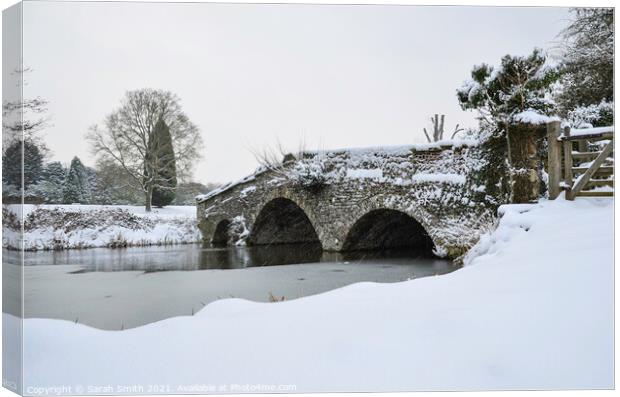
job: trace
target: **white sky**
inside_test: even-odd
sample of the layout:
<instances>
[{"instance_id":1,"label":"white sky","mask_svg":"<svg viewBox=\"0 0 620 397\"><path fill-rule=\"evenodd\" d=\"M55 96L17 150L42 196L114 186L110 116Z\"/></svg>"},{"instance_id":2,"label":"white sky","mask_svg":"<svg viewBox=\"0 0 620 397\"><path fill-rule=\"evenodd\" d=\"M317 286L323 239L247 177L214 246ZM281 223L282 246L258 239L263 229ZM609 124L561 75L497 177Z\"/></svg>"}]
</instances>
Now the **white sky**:
<instances>
[{"instance_id":1,"label":"white sky","mask_svg":"<svg viewBox=\"0 0 620 397\"><path fill-rule=\"evenodd\" d=\"M461 111L454 93L476 63L498 63L503 54L526 54L534 47L550 48L568 19L567 8L498 8L470 7L370 6L125 3L96 3L26 2L24 6L24 63L34 69L24 93L25 97L39 95L50 101L49 108L54 123L44 134L55 159L68 163L75 154L92 166L90 153L84 135L90 125L101 122L104 116L116 107L126 90L148 87L164 89L177 93L187 114L201 129L205 142L204 159L195 167L195 179L202 182L225 182L251 173L257 164L249 149L274 145L277 139L293 150L303 138L309 148L325 148L394 145L425 141L421 128L428 127L431 113L446 113L447 131L457 124L475 126L474 114Z\"/></svg>"}]
</instances>

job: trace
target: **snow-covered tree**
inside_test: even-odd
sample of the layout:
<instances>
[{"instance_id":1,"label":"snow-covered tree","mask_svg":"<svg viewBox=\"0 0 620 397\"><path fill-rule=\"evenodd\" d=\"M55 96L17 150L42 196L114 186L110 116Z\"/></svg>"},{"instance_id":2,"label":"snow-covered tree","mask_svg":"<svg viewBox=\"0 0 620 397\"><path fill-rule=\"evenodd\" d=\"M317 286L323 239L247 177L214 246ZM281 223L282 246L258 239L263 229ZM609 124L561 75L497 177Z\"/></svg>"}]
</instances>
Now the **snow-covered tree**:
<instances>
[{"instance_id":1,"label":"snow-covered tree","mask_svg":"<svg viewBox=\"0 0 620 397\"><path fill-rule=\"evenodd\" d=\"M47 164L43 171L42 178L38 185L38 190L42 196L46 203L57 204L63 203L64 189L64 185L66 177L66 170L60 162L56 161Z\"/></svg>"},{"instance_id":2,"label":"snow-covered tree","mask_svg":"<svg viewBox=\"0 0 620 397\"><path fill-rule=\"evenodd\" d=\"M603 101L598 104L594 104L587 106L581 106L569 111L566 116L566 120L575 128L584 128L613 125L614 102Z\"/></svg>"},{"instance_id":3,"label":"snow-covered tree","mask_svg":"<svg viewBox=\"0 0 620 397\"><path fill-rule=\"evenodd\" d=\"M88 204L90 199L89 182L86 170L80 159L76 155L71 162L64 185L63 194L63 201L68 204L75 203Z\"/></svg>"},{"instance_id":4,"label":"snow-covered tree","mask_svg":"<svg viewBox=\"0 0 620 397\"><path fill-rule=\"evenodd\" d=\"M492 126L496 126L512 122L515 115L530 110L540 114L546 115L555 113L554 104L551 95L553 84L558 80L559 76L556 69L546 65L546 57L540 49L536 49L528 56L518 56L506 55L502 58L500 67L495 67L485 64L475 66L471 73L471 79L466 81L457 91L457 97L463 110L476 110L482 123Z\"/></svg>"},{"instance_id":5,"label":"snow-covered tree","mask_svg":"<svg viewBox=\"0 0 620 397\"><path fill-rule=\"evenodd\" d=\"M112 195L112 190L108 184L104 181L97 169L89 167L85 167L85 170L88 183L89 193L90 191L89 200L89 204L115 204Z\"/></svg>"},{"instance_id":6,"label":"snow-covered tree","mask_svg":"<svg viewBox=\"0 0 620 397\"><path fill-rule=\"evenodd\" d=\"M32 185L36 184L41 179L43 168L43 155L37 146L29 140L22 141L20 140L15 140L5 149L2 159L3 179L3 183L14 186L19 189L22 185L22 175L23 177L23 188L27 189Z\"/></svg>"},{"instance_id":7,"label":"snow-covered tree","mask_svg":"<svg viewBox=\"0 0 620 397\"><path fill-rule=\"evenodd\" d=\"M555 106L551 96L553 88L559 76L556 69L547 65L545 56L540 49L536 49L529 55L524 57L507 55L503 57L499 67L493 67L485 64L474 67L471 73L472 79L465 82L461 88L457 90L457 97L463 110L476 110L479 115L482 145L487 164L481 171L500 186L502 195L506 194L509 202L526 202L536 199L540 190L534 180L542 180L540 168L534 159L538 158L539 134L539 123L546 120L546 116L555 114ZM504 178L508 175L507 184Z\"/></svg>"},{"instance_id":8,"label":"snow-covered tree","mask_svg":"<svg viewBox=\"0 0 620 397\"><path fill-rule=\"evenodd\" d=\"M175 198L175 191L177 186L176 167L175 155L169 128L163 120L159 120L155 126L153 134L149 143L150 151L156 158L153 162L157 164L157 171L155 186L152 193L152 205L159 207L163 207L173 202Z\"/></svg>"},{"instance_id":9,"label":"snow-covered tree","mask_svg":"<svg viewBox=\"0 0 620 397\"><path fill-rule=\"evenodd\" d=\"M182 110L177 96L167 91L151 89L142 89L127 92L122 102L121 107L106 117L104 128L92 127L88 136L94 152L102 159L115 162L140 185L145 199L146 211L151 211L153 189L158 186L158 176L167 164L158 160L153 151L154 146L150 144L154 133L155 126L159 120L163 120L169 129L174 149L176 172L178 178L189 176L193 164L201 155L200 151L202 140L197 126L193 124Z\"/></svg>"},{"instance_id":10,"label":"snow-covered tree","mask_svg":"<svg viewBox=\"0 0 620 397\"><path fill-rule=\"evenodd\" d=\"M614 51L614 8L576 8L572 10L574 17L567 28L561 34L563 40L561 61L562 83L557 99L562 115L566 115L573 109L590 105L597 105L604 101L613 103Z\"/></svg>"}]
</instances>

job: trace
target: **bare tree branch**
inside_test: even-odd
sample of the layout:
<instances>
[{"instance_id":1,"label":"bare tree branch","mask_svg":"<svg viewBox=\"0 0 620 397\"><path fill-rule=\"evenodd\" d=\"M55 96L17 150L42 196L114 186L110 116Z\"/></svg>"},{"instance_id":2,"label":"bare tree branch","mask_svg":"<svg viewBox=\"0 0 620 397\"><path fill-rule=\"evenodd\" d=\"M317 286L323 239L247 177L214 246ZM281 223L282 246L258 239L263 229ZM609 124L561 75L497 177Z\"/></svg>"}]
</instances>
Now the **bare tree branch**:
<instances>
[{"instance_id":1,"label":"bare tree branch","mask_svg":"<svg viewBox=\"0 0 620 397\"><path fill-rule=\"evenodd\" d=\"M202 140L198 127L192 123L182 110L177 96L168 91L148 89L127 92L121 103L120 107L107 116L104 121L104 129L93 126L87 134L93 153L103 160L111 160L122 167L124 171L136 181L145 194L147 211L150 210L151 197L153 189L169 189L167 182L173 177L162 176L164 169L174 164L177 178L181 179L190 176L192 167L201 156ZM173 148L168 155L164 154L159 143L155 142L154 127L160 119L168 126L172 142Z\"/></svg>"}]
</instances>

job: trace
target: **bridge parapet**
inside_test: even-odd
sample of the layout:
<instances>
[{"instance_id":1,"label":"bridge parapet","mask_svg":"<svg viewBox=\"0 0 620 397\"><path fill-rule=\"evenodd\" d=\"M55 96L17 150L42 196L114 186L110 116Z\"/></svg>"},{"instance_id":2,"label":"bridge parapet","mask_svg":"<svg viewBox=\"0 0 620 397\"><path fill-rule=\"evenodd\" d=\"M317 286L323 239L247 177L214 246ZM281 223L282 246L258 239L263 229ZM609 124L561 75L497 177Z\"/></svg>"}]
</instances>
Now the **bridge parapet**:
<instances>
[{"instance_id":1,"label":"bridge parapet","mask_svg":"<svg viewBox=\"0 0 620 397\"><path fill-rule=\"evenodd\" d=\"M277 169L263 170L205 196L198 196L198 218L204 241L208 243L226 241L230 244L254 244L319 241L324 250L337 251L355 248L352 238L357 240L362 248L372 244L368 236L387 246L408 243L422 244L424 238L431 242L437 254L455 257L461 255L476 242L481 232L485 231L494 220L495 210L501 200L487 193L487 184L480 184L479 171L487 165L477 149L475 142L460 141L449 144L436 144L381 148L348 149L306 153L301 159L287 162ZM319 173L318 186L304 183L305 178L316 178ZM401 213L415 221L420 227L406 223Z\"/></svg>"}]
</instances>

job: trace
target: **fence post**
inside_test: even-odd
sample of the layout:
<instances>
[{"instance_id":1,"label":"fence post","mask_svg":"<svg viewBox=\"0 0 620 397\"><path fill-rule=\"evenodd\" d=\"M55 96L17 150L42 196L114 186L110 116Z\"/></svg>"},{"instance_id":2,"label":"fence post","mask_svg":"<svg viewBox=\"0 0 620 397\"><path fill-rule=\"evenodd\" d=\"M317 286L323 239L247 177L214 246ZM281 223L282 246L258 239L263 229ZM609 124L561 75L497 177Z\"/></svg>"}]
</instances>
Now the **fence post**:
<instances>
[{"instance_id":1,"label":"fence post","mask_svg":"<svg viewBox=\"0 0 620 397\"><path fill-rule=\"evenodd\" d=\"M560 192L561 169L562 143L558 140L561 130L561 126L559 121L554 121L547 124L548 157L548 172L549 194L550 199L556 199Z\"/></svg>"},{"instance_id":2,"label":"fence post","mask_svg":"<svg viewBox=\"0 0 620 397\"><path fill-rule=\"evenodd\" d=\"M572 165L573 167L572 154L572 141L565 139L563 140L564 162L564 181L566 185L565 198L569 200L573 200L572 192L573 178ZM563 134L565 138L570 138L570 126L565 126Z\"/></svg>"}]
</instances>

